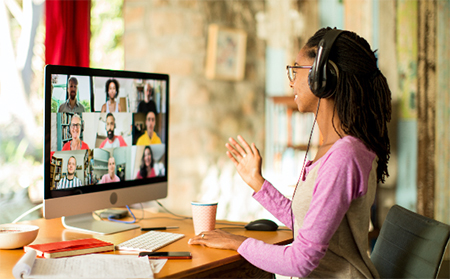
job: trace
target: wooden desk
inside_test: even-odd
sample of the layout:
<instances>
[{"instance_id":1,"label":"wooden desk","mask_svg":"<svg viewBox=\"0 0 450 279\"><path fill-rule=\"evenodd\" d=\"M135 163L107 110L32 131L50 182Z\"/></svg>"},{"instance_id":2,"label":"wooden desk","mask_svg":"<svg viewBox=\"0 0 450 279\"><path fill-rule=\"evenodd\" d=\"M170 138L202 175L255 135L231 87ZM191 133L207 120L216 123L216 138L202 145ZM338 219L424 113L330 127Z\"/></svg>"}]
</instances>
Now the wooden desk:
<instances>
[{"instance_id":1,"label":"wooden desk","mask_svg":"<svg viewBox=\"0 0 450 279\"><path fill-rule=\"evenodd\" d=\"M235 251L209 248L196 245L188 245L188 240L195 235L191 220L174 220L171 215L162 213L154 214L146 212L145 219L137 223L143 227L176 226L180 228L168 232L184 233L185 237L163 248L158 251L191 251L193 259L168 260L160 273L155 274L155 278L229 278L271 278L271 274L257 268L250 264ZM54 219L40 219L20 223L36 225L40 227L38 237L32 244L36 244L82 238L93 237L117 244L143 233L138 229L110 235L106 235L82 233L65 229L59 217ZM262 240L267 243L285 245L292 241L291 230L280 230L273 232L248 231L243 228L217 224L215 228L222 228L226 231ZM0 250L0 278L13 278L12 269L15 264L24 254L22 248L12 250ZM141 210L133 210L138 219L141 215ZM232 224L246 224L244 223L234 223L223 221L217 221ZM115 251L109 253L124 254L124 252Z\"/></svg>"}]
</instances>

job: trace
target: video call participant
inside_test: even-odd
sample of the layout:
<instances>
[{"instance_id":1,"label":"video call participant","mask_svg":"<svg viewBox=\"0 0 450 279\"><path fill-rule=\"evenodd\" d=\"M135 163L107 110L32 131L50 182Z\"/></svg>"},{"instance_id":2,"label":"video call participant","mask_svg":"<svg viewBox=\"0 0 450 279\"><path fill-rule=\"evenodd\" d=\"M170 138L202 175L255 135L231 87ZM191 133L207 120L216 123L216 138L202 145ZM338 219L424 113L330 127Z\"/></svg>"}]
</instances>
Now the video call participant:
<instances>
[{"instance_id":1,"label":"video call participant","mask_svg":"<svg viewBox=\"0 0 450 279\"><path fill-rule=\"evenodd\" d=\"M77 93L78 81L75 77L71 77L68 82L68 98L66 102L60 105L58 112L80 113L85 112L85 108L84 107L77 99Z\"/></svg>"},{"instance_id":2,"label":"video call participant","mask_svg":"<svg viewBox=\"0 0 450 279\"><path fill-rule=\"evenodd\" d=\"M305 278L379 278L379 274L368 255L368 234L371 208L373 204L378 183L382 183L388 175L388 166L390 147L387 125L391 118L391 92L385 78L377 66L377 59L366 40L352 32L323 28L316 32L299 52L293 66L288 66L289 85L293 90L293 96L299 112L314 112L323 139L313 160L304 163L292 200L288 199L263 177L261 171L262 159L254 143L250 145L239 135L238 141L230 138L227 145L228 155L242 178L254 191L253 197L277 218L293 231L294 240L290 246L271 245L255 239L232 234L221 230L200 233L188 242L210 247L235 250L253 265L268 272L285 276ZM325 77L329 87L319 90L323 86L320 77ZM327 65L327 75L323 76L323 65ZM314 65L320 76L315 71L309 70Z\"/></svg>"},{"instance_id":3,"label":"video call participant","mask_svg":"<svg viewBox=\"0 0 450 279\"><path fill-rule=\"evenodd\" d=\"M120 178L115 174L115 167L116 169L115 159L114 157L110 157L108 160L108 173L102 176L102 178L99 184L114 182L120 182Z\"/></svg>"},{"instance_id":4,"label":"video call participant","mask_svg":"<svg viewBox=\"0 0 450 279\"><path fill-rule=\"evenodd\" d=\"M80 139L81 132L83 131L83 126L81 118L78 114L73 114L72 117L70 127L70 133L72 137L72 140L65 143L62 149L62 151L74 150L78 150L89 149L89 146L85 142Z\"/></svg>"},{"instance_id":5,"label":"video call participant","mask_svg":"<svg viewBox=\"0 0 450 279\"><path fill-rule=\"evenodd\" d=\"M82 183L80 179L75 176L76 167L77 165L75 156L71 156L68 161L67 168L67 175L59 181L58 185L57 185L56 189L66 189L78 187L82 186Z\"/></svg>"},{"instance_id":6,"label":"video call participant","mask_svg":"<svg viewBox=\"0 0 450 279\"><path fill-rule=\"evenodd\" d=\"M117 103L117 99L119 92L119 84L117 80L115 79L108 79L105 85L106 99L106 103L102 105L101 112L107 112L105 113L113 112L121 112L121 109L118 102Z\"/></svg>"},{"instance_id":7,"label":"video call participant","mask_svg":"<svg viewBox=\"0 0 450 279\"><path fill-rule=\"evenodd\" d=\"M113 114L112 113L108 113L106 117L106 125L107 139L106 139L100 144L99 148L109 148L122 147L127 146L127 145L122 136L115 136L114 134L114 130L116 126L115 122L115 118Z\"/></svg>"},{"instance_id":8,"label":"video call participant","mask_svg":"<svg viewBox=\"0 0 450 279\"><path fill-rule=\"evenodd\" d=\"M143 155L141 161L140 169L136 175L136 179L150 178L153 177L157 176L154 166L153 152L150 146L146 146L144 150Z\"/></svg>"},{"instance_id":9,"label":"video call participant","mask_svg":"<svg viewBox=\"0 0 450 279\"><path fill-rule=\"evenodd\" d=\"M146 128L147 128L143 135L138 138L136 145L143 145L160 144L161 140L158 136L154 130L156 122L156 117L155 112L151 111L147 113L146 118Z\"/></svg>"},{"instance_id":10,"label":"video call participant","mask_svg":"<svg viewBox=\"0 0 450 279\"><path fill-rule=\"evenodd\" d=\"M137 112L139 113L143 113L147 114L148 112L153 111L157 116L157 111L156 104L153 99L153 91L154 91L150 83L148 82L147 82L144 87L144 100L139 103L138 106Z\"/></svg>"}]
</instances>

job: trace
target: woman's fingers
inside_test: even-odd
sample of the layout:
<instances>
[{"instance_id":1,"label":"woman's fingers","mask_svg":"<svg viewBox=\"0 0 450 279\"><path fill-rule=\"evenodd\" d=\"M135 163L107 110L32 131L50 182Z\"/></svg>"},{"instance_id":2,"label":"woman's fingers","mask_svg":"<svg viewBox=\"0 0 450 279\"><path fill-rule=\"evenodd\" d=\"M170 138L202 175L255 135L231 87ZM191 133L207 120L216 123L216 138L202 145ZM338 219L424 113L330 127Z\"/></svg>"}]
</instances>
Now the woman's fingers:
<instances>
[{"instance_id":1,"label":"woman's fingers","mask_svg":"<svg viewBox=\"0 0 450 279\"><path fill-rule=\"evenodd\" d=\"M238 139L241 143L241 144L245 150L246 153L249 154L253 154L253 153L249 145L244 139L242 136L238 135Z\"/></svg>"},{"instance_id":2,"label":"woman's fingers","mask_svg":"<svg viewBox=\"0 0 450 279\"><path fill-rule=\"evenodd\" d=\"M236 159L232 154L230 151L227 151L226 153L228 157L232 160L233 163L237 166L239 163Z\"/></svg>"},{"instance_id":3,"label":"woman's fingers","mask_svg":"<svg viewBox=\"0 0 450 279\"><path fill-rule=\"evenodd\" d=\"M232 147L234 152L231 152L237 157L244 157L244 156L246 153L244 149L237 143L235 139L231 138L229 138L230 146Z\"/></svg>"},{"instance_id":4,"label":"woman's fingers","mask_svg":"<svg viewBox=\"0 0 450 279\"><path fill-rule=\"evenodd\" d=\"M254 155L260 155L259 152L259 151L254 143L252 143L251 148Z\"/></svg>"},{"instance_id":5,"label":"woman's fingers","mask_svg":"<svg viewBox=\"0 0 450 279\"><path fill-rule=\"evenodd\" d=\"M213 248L224 249L230 249L237 250L242 243L246 238L246 237L238 235L231 234L221 230L215 230L213 231L203 232L195 236L188 241L188 244L195 245L202 245Z\"/></svg>"},{"instance_id":6,"label":"woman's fingers","mask_svg":"<svg viewBox=\"0 0 450 279\"><path fill-rule=\"evenodd\" d=\"M231 153L236 157L240 157L244 158L246 155L250 154L254 154L254 153L252 149L242 136L238 135L238 140L240 141L240 145L234 138L229 138L229 147L227 146Z\"/></svg>"}]
</instances>

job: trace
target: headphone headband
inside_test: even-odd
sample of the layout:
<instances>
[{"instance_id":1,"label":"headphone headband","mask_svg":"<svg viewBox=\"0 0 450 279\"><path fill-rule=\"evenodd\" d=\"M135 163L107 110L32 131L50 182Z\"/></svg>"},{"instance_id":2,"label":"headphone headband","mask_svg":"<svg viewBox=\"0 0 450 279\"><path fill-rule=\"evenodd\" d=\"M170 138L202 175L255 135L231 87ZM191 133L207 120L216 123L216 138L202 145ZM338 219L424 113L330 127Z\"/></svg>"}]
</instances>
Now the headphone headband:
<instances>
[{"instance_id":1,"label":"headphone headband","mask_svg":"<svg viewBox=\"0 0 450 279\"><path fill-rule=\"evenodd\" d=\"M308 80L309 85L311 90L317 97L322 98L327 98L333 95L337 82L337 72L338 70L336 65L331 63L328 59L333 45L336 40L343 30L335 29L329 29L325 34L323 38L319 41L318 47L317 54L311 69L309 73Z\"/></svg>"}]
</instances>

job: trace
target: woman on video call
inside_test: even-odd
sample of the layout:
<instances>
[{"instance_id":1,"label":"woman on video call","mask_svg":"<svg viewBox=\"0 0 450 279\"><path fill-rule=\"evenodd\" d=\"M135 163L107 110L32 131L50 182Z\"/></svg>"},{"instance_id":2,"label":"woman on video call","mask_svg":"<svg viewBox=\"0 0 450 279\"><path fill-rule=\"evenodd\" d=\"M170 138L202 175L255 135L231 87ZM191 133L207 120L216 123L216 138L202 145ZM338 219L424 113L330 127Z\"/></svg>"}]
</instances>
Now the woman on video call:
<instances>
[{"instance_id":1,"label":"woman on video call","mask_svg":"<svg viewBox=\"0 0 450 279\"><path fill-rule=\"evenodd\" d=\"M250 145L239 135L237 141L231 138L226 146L228 150L227 155L235 165L240 176L254 191L253 197L283 223L293 230L294 242L289 246L270 245L258 240L228 233L220 230L204 232L190 239L189 243L224 249L235 249L253 265L269 272L286 276L324 278L369 278L380 277L368 254L368 234L370 219L370 209L374 200L377 183L383 182L388 174L387 164L389 159L390 149L387 126L391 116L391 93L385 78L377 67L377 60L367 41L353 32L324 28L316 32L299 52L294 65L287 67L290 84L299 112L314 112L323 140L314 159L304 163L291 201L287 199L270 184L261 174L262 159L254 143ZM326 86L322 82L326 66Z\"/></svg>"},{"instance_id":2,"label":"woman on video call","mask_svg":"<svg viewBox=\"0 0 450 279\"><path fill-rule=\"evenodd\" d=\"M105 113L113 112L121 112L121 109L117 100L117 99L119 92L119 84L117 80L115 79L108 79L105 85L106 97L106 103L102 105L101 112L107 112Z\"/></svg>"},{"instance_id":3,"label":"woman on video call","mask_svg":"<svg viewBox=\"0 0 450 279\"><path fill-rule=\"evenodd\" d=\"M62 150L63 151L76 150L80 150L89 149L89 148L88 144L81 140L80 136L83 131L84 124L83 123L80 115L76 114L74 114L71 118L71 122L69 127L70 135L72 139L64 144Z\"/></svg>"},{"instance_id":4,"label":"woman on video call","mask_svg":"<svg viewBox=\"0 0 450 279\"><path fill-rule=\"evenodd\" d=\"M146 146L144 150L143 155L141 161L140 169L136 175L136 179L138 179L149 178L157 176L154 166L155 164L153 154L153 152L150 146Z\"/></svg>"}]
</instances>

